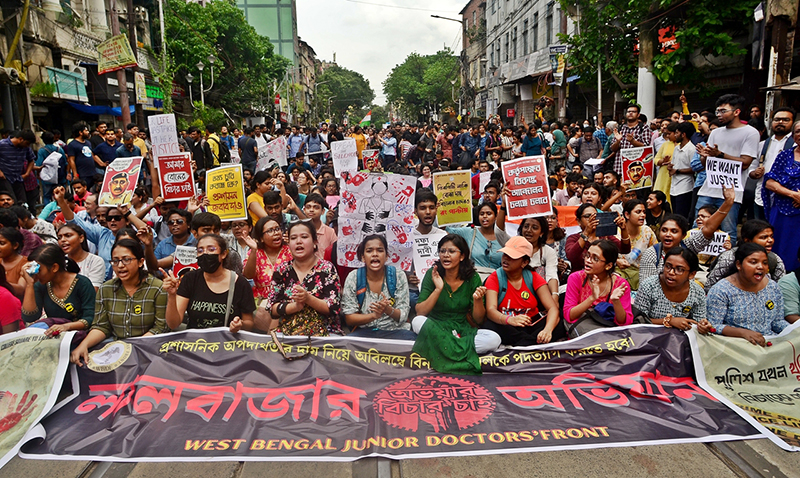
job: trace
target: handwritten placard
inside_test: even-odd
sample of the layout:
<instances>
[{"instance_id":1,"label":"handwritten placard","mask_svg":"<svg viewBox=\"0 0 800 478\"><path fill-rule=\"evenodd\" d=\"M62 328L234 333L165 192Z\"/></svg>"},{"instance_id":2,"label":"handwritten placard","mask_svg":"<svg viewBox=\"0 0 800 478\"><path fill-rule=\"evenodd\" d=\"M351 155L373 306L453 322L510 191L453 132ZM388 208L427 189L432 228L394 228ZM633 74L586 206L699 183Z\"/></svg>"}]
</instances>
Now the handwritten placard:
<instances>
[{"instance_id":1,"label":"handwritten placard","mask_svg":"<svg viewBox=\"0 0 800 478\"><path fill-rule=\"evenodd\" d=\"M439 205L437 215L438 225L443 226L463 225L472 222L471 177L470 170L464 171L446 171L433 174L433 189L438 199Z\"/></svg>"},{"instance_id":2,"label":"handwritten placard","mask_svg":"<svg viewBox=\"0 0 800 478\"><path fill-rule=\"evenodd\" d=\"M552 208L545 156L532 156L504 162L502 166L503 175L509 195L507 199L507 213L509 219L514 220L551 214Z\"/></svg>"},{"instance_id":3,"label":"handwritten placard","mask_svg":"<svg viewBox=\"0 0 800 478\"><path fill-rule=\"evenodd\" d=\"M735 191L744 191L744 184L742 178L742 163L738 161L729 160L721 158L716 158L708 157L706 161L706 169L707 175L705 184L710 188L721 189L723 186L728 187L733 187Z\"/></svg>"}]
</instances>

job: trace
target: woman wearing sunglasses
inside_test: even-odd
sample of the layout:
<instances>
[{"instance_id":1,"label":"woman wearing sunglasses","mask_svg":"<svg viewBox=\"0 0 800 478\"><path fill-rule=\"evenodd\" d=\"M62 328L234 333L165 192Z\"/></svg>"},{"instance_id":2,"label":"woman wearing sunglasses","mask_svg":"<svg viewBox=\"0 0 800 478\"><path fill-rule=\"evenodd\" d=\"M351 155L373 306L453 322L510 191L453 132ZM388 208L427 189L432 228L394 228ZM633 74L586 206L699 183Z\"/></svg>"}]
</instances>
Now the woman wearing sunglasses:
<instances>
[{"instance_id":1,"label":"woman wearing sunglasses","mask_svg":"<svg viewBox=\"0 0 800 478\"><path fill-rule=\"evenodd\" d=\"M155 335L166 331L165 317L167 301L167 294L162 288L162 281L149 274L144 267L145 261L143 248L138 241L126 238L118 241L111 250L111 261L116 277L104 283L98 291L95 306L95 314L91 329L86 337L71 355L71 361L81 367L88 361L88 349L113 335L118 340L133 337Z\"/></svg>"},{"instance_id":2,"label":"woman wearing sunglasses","mask_svg":"<svg viewBox=\"0 0 800 478\"><path fill-rule=\"evenodd\" d=\"M420 293L416 307L417 316L412 320L412 330L419 335L412 350L429 360L431 365L436 371L446 373L481 374L479 354L484 354L496 349L501 343L501 337L493 331L477 328L484 320L486 313L484 302L486 290L470 258L469 246L463 237L449 233L441 239L438 246L439 260L427 271L420 288Z\"/></svg>"},{"instance_id":3,"label":"woman wearing sunglasses","mask_svg":"<svg viewBox=\"0 0 800 478\"><path fill-rule=\"evenodd\" d=\"M189 272L179 279L171 272L160 271L164 274L164 289L168 295L166 318L167 326L174 331L183 323L184 314L188 316L188 329L226 326L234 333L242 329L252 330L255 305L251 286L245 278L222 266L228 252L226 240L217 234L206 234L199 239L197 245L197 264L200 268Z\"/></svg>"},{"instance_id":4,"label":"woman wearing sunglasses","mask_svg":"<svg viewBox=\"0 0 800 478\"><path fill-rule=\"evenodd\" d=\"M318 248L316 230L310 220L291 222L287 231L289 247L294 259L276 266L272 279L273 285L268 296L261 305L269 314L267 330L276 329L286 335L328 336L332 333L340 334L341 328L338 316L339 308L340 286L339 279L333 264L317 257L316 252ZM265 328L263 324L259 318L259 328Z\"/></svg>"},{"instance_id":5,"label":"woman wearing sunglasses","mask_svg":"<svg viewBox=\"0 0 800 478\"><path fill-rule=\"evenodd\" d=\"M254 281L253 294L259 303L264 299L268 297L273 285L272 277L278 265L292 260L292 255L288 245L283 242L283 230L275 219L268 216L258 220L252 236L242 236L249 249L249 253L246 259L243 273L246 278Z\"/></svg>"}]
</instances>

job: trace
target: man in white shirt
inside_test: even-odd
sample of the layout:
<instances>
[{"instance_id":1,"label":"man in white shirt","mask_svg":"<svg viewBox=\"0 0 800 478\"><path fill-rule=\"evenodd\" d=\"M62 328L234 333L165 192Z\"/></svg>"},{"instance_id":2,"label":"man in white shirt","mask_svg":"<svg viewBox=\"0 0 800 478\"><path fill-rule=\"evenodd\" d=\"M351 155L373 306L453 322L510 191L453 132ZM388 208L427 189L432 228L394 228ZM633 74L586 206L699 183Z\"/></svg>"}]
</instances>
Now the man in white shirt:
<instances>
[{"instance_id":1,"label":"man in white shirt","mask_svg":"<svg viewBox=\"0 0 800 478\"><path fill-rule=\"evenodd\" d=\"M759 132L754 128L741 122L739 116L746 100L738 94L727 94L722 96L717 100L715 114L721 126L710 133L706 146L696 146L701 160L704 166L708 157L725 159L742 163L742 174L741 183L745 183L748 168L758 154L758 147L760 136ZM736 191L735 203L729 211L719 211L727 215L722 223L721 228L730 235L731 243L737 243L737 224L738 212L741 207L743 195L743 191ZM695 213L702 207L707 205L722 206L723 202L723 189L710 187L708 179L705 184L699 189Z\"/></svg>"},{"instance_id":2,"label":"man in white shirt","mask_svg":"<svg viewBox=\"0 0 800 478\"><path fill-rule=\"evenodd\" d=\"M679 123L671 122L668 128L676 145L671 158L666 165L671 174L670 198L673 212L688 218L690 213L694 180L694 173L691 167L691 161L696 151L695 145L691 142L691 138L695 131L693 123L687 122Z\"/></svg>"},{"instance_id":3,"label":"man in white shirt","mask_svg":"<svg viewBox=\"0 0 800 478\"><path fill-rule=\"evenodd\" d=\"M765 220L764 210L762 198L763 176L770 171L773 164L781 150L790 149L795 145L790 132L796 115L794 109L789 107L780 107L773 112L771 127L773 135L765 141L761 142L759 146L759 161L752 161L749 171L749 177L756 181L755 194L755 205L754 210L755 218Z\"/></svg>"}]
</instances>

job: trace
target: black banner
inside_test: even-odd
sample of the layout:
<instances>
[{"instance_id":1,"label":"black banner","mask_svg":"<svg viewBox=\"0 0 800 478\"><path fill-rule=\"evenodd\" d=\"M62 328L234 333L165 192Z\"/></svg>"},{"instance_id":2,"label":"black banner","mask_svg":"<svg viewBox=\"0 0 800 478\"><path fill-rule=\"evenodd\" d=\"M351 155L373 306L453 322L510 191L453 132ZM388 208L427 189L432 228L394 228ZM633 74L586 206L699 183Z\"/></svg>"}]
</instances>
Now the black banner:
<instances>
[{"instance_id":1,"label":"black banner","mask_svg":"<svg viewBox=\"0 0 800 478\"><path fill-rule=\"evenodd\" d=\"M285 338L284 349L289 357L309 353L309 357L287 362L269 336L247 333L232 334L222 329L191 331L111 343L92 353L92 368L79 369L79 394L42 421L47 437L24 445L22 457L43 459L138 460L352 460L372 454L397 458L560 449L754 438L761 434L719 401L700 388L692 377L693 365L686 336L677 330L651 326L635 326L597 332L573 341L524 349L508 349L482 358L483 376L444 375L429 370L427 360L411 352L411 342L339 338Z\"/></svg>"}]
</instances>

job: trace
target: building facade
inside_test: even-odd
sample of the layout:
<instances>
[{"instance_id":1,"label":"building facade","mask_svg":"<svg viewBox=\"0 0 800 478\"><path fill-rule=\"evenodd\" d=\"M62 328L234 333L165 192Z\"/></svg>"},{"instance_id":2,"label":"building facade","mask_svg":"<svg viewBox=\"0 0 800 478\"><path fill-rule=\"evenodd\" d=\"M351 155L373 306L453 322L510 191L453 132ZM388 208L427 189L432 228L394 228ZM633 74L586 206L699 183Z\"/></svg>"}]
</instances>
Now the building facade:
<instances>
[{"instance_id":1,"label":"building facade","mask_svg":"<svg viewBox=\"0 0 800 478\"><path fill-rule=\"evenodd\" d=\"M461 69L461 87L458 98L461 104L461 110L458 114L462 115L462 122L477 121L486 118L486 105L487 93L486 89L487 77L486 44L487 23L486 18L486 0L470 0L460 13L462 21L462 50L460 55Z\"/></svg>"}]
</instances>

